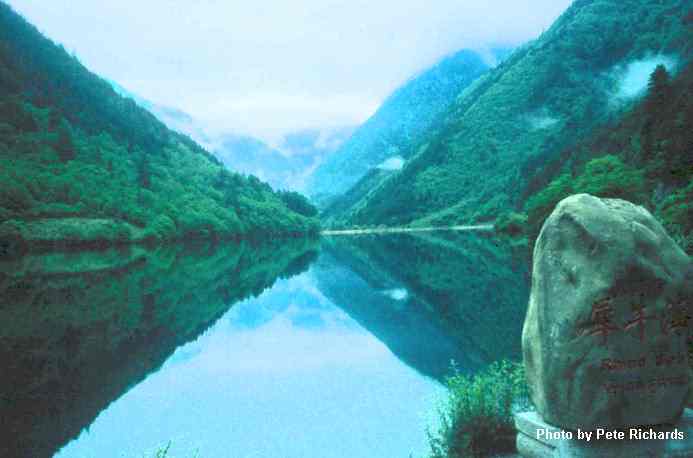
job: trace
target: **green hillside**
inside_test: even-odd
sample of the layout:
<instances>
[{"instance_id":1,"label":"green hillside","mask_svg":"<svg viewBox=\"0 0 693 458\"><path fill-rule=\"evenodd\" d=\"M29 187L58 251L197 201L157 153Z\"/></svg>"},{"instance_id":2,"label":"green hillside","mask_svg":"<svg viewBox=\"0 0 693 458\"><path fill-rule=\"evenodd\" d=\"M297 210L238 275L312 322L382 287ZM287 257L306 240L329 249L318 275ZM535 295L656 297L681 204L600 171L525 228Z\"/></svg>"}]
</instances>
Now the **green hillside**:
<instances>
[{"instance_id":1,"label":"green hillside","mask_svg":"<svg viewBox=\"0 0 693 458\"><path fill-rule=\"evenodd\" d=\"M664 64L673 75L685 68L693 52L692 2L680 0L617 1L613 0L577 0L541 37L517 50L500 65L483 76L459 96L436 129L430 131L424 142L413 147L419 152L400 171L377 183L375 187L360 186L350 193L359 193L334 219L334 225L443 225L468 222L490 221L511 210L523 210L528 197L550 181L552 172L546 168L560 157L571 157L578 145L597 134L600 127L617 123L643 99L647 90L647 79L658 64ZM681 176L661 189L667 196L687 179ZM682 157L689 153L681 146L671 146L668 154ZM622 153L619 149L605 152Z\"/></svg>"},{"instance_id":2,"label":"green hillside","mask_svg":"<svg viewBox=\"0 0 693 458\"><path fill-rule=\"evenodd\" d=\"M302 196L292 193L274 193L268 185L251 176L246 177L227 171L219 161L188 138L168 129L152 115L131 100L118 95L106 81L91 73L72 56L43 36L8 6L0 2L0 240L19 239L44 242L98 243L195 237L262 236L314 232L319 229L315 211Z\"/></svg>"},{"instance_id":3,"label":"green hillside","mask_svg":"<svg viewBox=\"0 0 693 458\"><path fill-rule=\"evenodd\" d=\"M308 187L310 195L323 206L327 206L333 198L347 190L371 170L378 170L384 173L395 170L415 152L414 147L442 113L447 109L458 94L488 68L480 56L473 51L463 50L444 59L436 65L410 80L392 94L371 118L355 131L351 137L312 174ZM496 51L500 56L505 51Z\"/></svg>"}]
</instances>

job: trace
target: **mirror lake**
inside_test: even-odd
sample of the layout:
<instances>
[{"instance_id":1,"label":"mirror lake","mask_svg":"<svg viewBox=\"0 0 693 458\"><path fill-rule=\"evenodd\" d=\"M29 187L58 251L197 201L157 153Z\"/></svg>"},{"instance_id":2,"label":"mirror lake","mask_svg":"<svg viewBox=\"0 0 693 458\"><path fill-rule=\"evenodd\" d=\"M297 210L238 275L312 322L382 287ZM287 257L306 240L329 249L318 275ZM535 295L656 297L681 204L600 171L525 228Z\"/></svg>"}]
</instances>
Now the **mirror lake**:
<instances>
[{"instance_id":1,"label":"mirror lake","mask_svg":"<svg viewBox=\"0 0 693 458\"><path fill-rule=\"evenodd\" d=\"M445 397L444 379L455 372L473 373L500 359L519 359L521 329L529 293L529 264L526 249L514 247L484 231L345 236L263 242L205 243L148 248L139 246L101 251L33 253L0 261L1 319L14 325L0 330L0 387L0 455L67 458L151 456L170 443L170 457L320 457L423 456L427 449L426 429L436 427L436 407Z\"/></svg>"}]
</instances>

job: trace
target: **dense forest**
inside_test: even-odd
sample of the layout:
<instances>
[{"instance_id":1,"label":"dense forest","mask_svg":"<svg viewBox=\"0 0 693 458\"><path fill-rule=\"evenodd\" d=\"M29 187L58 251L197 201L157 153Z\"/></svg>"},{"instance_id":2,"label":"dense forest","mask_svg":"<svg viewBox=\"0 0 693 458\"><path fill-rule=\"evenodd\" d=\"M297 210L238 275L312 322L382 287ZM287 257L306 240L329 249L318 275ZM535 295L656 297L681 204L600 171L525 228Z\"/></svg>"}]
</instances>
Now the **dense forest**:
<instances>
[{"instance_id":1,"label":"dense forest","mask_svg":"<svg viewBox=\"0 0 693 458\"><path fill-rule=\"evenodd\" d=\"M650 77L647 95L637 106L619 121L599 129L594 136L572 148L564 150L561 154L531 172L523 199L525 212L504 215L501 224L510 229L513 224L526 221L531 240L536 237L543 221L559 201L571 194L584 192L599 196L623 198L645 206L654 212L677 242L689 252L693 251L693 66L689 64L673 79L664 66L658 66Z\"/></svg>"},{"instance_id":2,"label":"dense forest","mask_svg":"<svg viewBox=\"0 0 693 458\"><path fill-rule=\"evenodd\" d=\"M396 225L443 225L500 220L501 226L522 226L528 216L531 234L561 196L583 191L602 196L627 196L654 210L681 242L690 248L691 155L690 150L690 72L688 63L693 53L693 10L689 2L680 0L648 1L577 0L541 37L514 51L505 61L476 80L456 97L453 104L417 145L411 145L417 153L400 170L381 180L371 180L368 175L336 202L329 216L331 226ZM648 68L646 76L636 74Z\"/></svg>"},{"instance_id":3,"label":"dense forest","mask_svg":"<svg viewBox=\"0 0 693 458\"><path fill-rule=\"evenodd\" d=\"M274 193L270 186L251 176L244 176L228 171L218 160L187 137L169 130L151 114L131 100L117 95L109 83L86 70L76 58L44 37L6 4L0 3L0 240L15 239L44 242L122 242L140 240L154 241L194 237L262 236L316 232L319 226L314 209L303 196L292 192Z\"/></svg>"}]
</instances>

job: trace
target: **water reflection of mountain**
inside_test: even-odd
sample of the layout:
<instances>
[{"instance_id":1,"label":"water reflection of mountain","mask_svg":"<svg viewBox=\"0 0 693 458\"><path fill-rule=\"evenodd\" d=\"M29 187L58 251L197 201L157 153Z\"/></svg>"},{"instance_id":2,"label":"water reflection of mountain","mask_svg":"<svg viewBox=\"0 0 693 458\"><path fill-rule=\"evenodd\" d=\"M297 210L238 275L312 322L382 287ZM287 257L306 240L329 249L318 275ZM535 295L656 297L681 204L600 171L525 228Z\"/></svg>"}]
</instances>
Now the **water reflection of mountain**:
<instances>
[{"instance_id":1,"label":"water reflection of mountain","mask_svg":"<svg viewBox=\"0 0 693 458\"><path fill-rule=\"evenodd\" d=\"M526 256L493 238L480 234L467 232L417 236L405 235L338 237L323 242L324 253L314 267L319 288L323 293L382 341L402 360L423 374L442 381L450 372L450 361L454 360L462 372L474 371L499 358L519 359L521 328L529 292L529 283Z\"/></svg>"},{"instance_id":2,"label":"water reflection of mountain","mask_svg":"<svg viewBox=\"0 0 693 458\"><path fill-rule=\"evenodd\" d=\"M195 338L239 300L259 294L278 278L291 276L305 270L316 256L314 243L307 241L283 241L277 244L254 246L246 244L165 247L150 251L138 247L104 252L54 253L27 256L16 260L0 262L0 321L5 324L0 329L0 457L51 457L62 445L79 434L105 407L162 365L178 346Z\"/></svg>"}]
</instances>

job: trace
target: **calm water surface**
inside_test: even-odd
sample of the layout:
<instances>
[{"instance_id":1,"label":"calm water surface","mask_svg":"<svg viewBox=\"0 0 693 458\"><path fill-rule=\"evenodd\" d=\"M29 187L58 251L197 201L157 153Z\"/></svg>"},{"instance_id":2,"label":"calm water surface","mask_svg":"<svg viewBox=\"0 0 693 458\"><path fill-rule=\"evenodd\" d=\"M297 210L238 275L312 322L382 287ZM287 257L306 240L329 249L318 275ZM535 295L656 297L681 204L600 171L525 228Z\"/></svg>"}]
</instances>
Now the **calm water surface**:
<instances>
[{"instance_id":1,"label":"calm water surface","mask_svg":"<svg viewBox=\"0 0 693 458\"><path fill-rule=\"evenodd\" d=\"M499 358L518 358L520 326L527 294L526 260L505 245L479 234L448 234L444 236L363 236L310 242L302 241L265 246L248 244L83 253L35 255L0 263L0 283L7 301L0 312L16 326L0 335L0 361L11 375L0 384L5 456L110 457L150 456L170 442L170 457L237 457L422 457L427 451L426 428L436 426L435 406L444 396L443 380L450 372L453 359L459 370L471 373Z\"/></svg>"}]
</instances>

